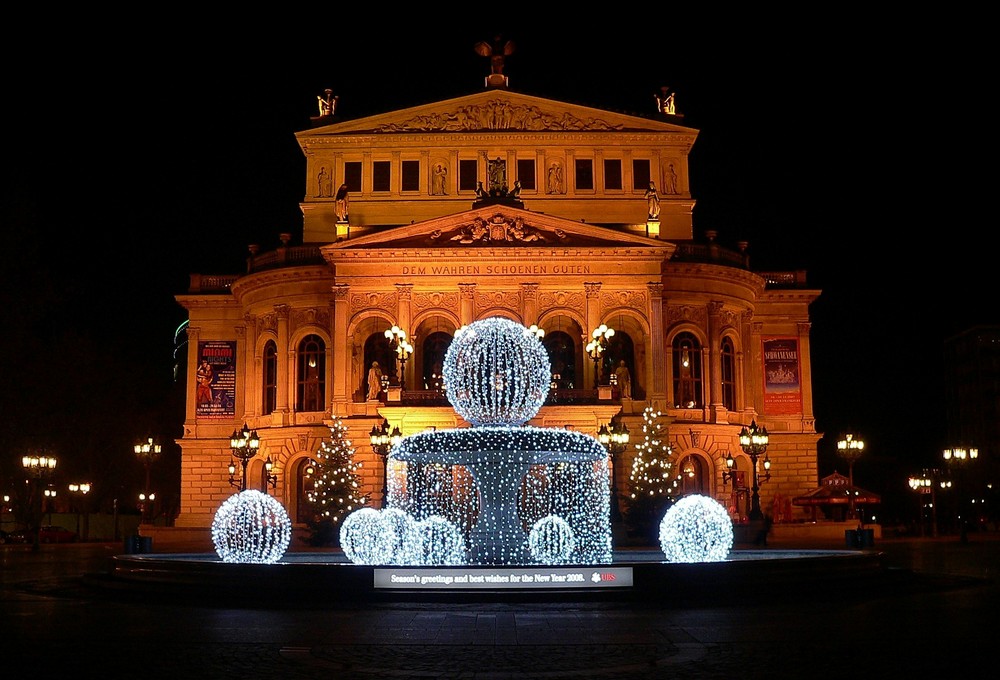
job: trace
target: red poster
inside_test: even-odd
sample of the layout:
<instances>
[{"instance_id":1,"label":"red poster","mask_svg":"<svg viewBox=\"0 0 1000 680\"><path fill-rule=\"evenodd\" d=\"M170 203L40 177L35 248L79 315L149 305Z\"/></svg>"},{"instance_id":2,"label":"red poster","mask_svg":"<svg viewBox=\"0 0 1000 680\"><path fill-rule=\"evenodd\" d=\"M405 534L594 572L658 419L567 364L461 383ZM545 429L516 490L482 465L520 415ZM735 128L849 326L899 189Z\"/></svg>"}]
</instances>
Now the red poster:
<instances>
[{"instance_id":1,"label":"red poster","mask_svg":"<svg viewBox=\"0 0 1000 680\"><path fill-rule=\"evenodd\" d=\"M232 418L235 413L236 381L236 341L210 341L198 343L198 361L196 371L196 416L200 418Z\"/></svg>"},{"instance_id":2,"label":"red poster","mask_svg":"<svg viewBox=\"0 0 1000 680\"><path fill-rule=\"evenodd\" d=\"M797 337L764 337L762 341L763 349L764 389L764 413L776 415L801 413L802 407L798 342Z\"/></svg>"}]
</instances>

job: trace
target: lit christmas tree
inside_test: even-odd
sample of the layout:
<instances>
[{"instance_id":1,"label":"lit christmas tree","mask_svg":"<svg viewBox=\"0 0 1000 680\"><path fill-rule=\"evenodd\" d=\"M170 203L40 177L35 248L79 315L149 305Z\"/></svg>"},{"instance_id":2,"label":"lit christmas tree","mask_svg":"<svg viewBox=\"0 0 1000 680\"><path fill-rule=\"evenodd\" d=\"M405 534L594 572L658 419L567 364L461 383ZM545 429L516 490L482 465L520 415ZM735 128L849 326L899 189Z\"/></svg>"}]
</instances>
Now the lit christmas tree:
<instances>
[{"instance_id":1,"label":"lit christmas tree","mask_svg":"<svg viewBox=\"0 0 1000 680\"><path fill-rule=\"evenodd\" d=\"M308 542L312 545L337 544L341 524L344 518L367 503L369 496L361 492L358 472L363 464L354 460L355 449L347 437L348 430L341 417L335 417L332 425L330 438L322 443L314 458L313 472L309 476L313 483L312 489L306 489L307 501L315 516L308 523L311 533Z\"/></svg>"},{"instance_id":2,"label":"lit christmas tree","mask_svg":"<svg viewBox=\"0 0 1000 680\"><path fill-rule=\"evenodd\" d=\"M673 501L679 485L678 478L673 469L672 451L667 441L667 434L658 418L663 414L648 405L644 410L643 437L636 445L636 454L633 460L629 480L629 497L627 501L626 517L635 531L646 537L650 530L658 526L666 509Z\"/></svg>"}]
</instances>

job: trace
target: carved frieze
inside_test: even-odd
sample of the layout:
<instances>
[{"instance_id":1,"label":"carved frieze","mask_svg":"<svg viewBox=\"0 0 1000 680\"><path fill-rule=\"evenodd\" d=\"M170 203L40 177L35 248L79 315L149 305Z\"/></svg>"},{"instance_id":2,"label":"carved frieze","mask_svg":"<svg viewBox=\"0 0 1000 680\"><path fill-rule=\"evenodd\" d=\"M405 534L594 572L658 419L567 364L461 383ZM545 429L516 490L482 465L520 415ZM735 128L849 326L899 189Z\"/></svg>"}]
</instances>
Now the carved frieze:
<instances>
[{"instance_id":1,"label":"carved frieze","mask_svg":"<svg viewBox=\"0 0 1000 680\"><path fill-rule=\"evenodd\" d=\"M629 308L644 312L647 304L647 296L644 292L622 290L620 291L613 291L604 293L600 299L601 312L604 313L612 309Z\"/></svg>"},{"instance_id":2,"label":"carved frieze","mask_svg":"<svg viewBox=\"0 0 1000 680\"><path fill-rule=\"evenodd\" d=\"M526 224L522 216L510 217L498 213L487 220L481 217L447 232L436 230L429 235L429 241L436 243L451 241L463 244L486 244L495 245L499 243L510 245L518 243L541 243L549 241L549 237L539 230ZM569 242L568 235L562 231L558 231L554 237L565 243Z\"/></svg>"},{"instance_id":3,"label":"carved frieze","mask_svg":"<svg viewBox=\"0 0 1000 680\"><path fill-rule=\"evenodd\" d=\"M358 312L371 309L380 309L385 311L394 317L397 315L397 295L394 293L378 292L370 292L366 293L354 293L350 295L350 312L352 315Z\"/></svg>"},{"instance_id":4,"label":"carved frieze","mask_svg":"<svg viewBox=\"0 0 1000 680\"><path fill-rule=\"evenodd\" d=\"M602 130L621 130L623 125L613 124L598 118L580 118L568 112L557 114L546 112L535 106L510 103L502 99L496 99L485 103L461 106L450 112L439 112L416 116L404 122L386 124L375 128L375 132L385 133L423 131L472 131L509 130L545 131Z\"/></svg>"},{"instance_id":5,"label":"carved frieze","mask_svg":"<svg viewBox=\"0 0 1000 680\"><path fill-rule=\"evenodd\" d=\"M500 291L477 291L475 295L475 303L477 315L485 310L501 308L510 310L516 313L520 313L521 303L521 299L520 292Z\"/></svg>"},{"instance_id":6,"label":"carved frieze","mask_svg":"<svg viewBox=\"0 0 1000 680\"><path fill-rule=\"evenodd\" d=\"M414 310L419 311L430 309L441 309L451 311L458 314L460 310L460 295L456 292L436 292L418 292L413 294L412 299L412 306Z\"/></svg>"},{"instance_id":7,"label":"carved frieze","mask_svg":"<svg viewBox=\"0 0 1000 680\"><path fill-rule=\"evenodd\" d=\"M585 309L586 300L583 293L579 292L543 292L539 294L538 299L540 311L544 311L555 308L569 308L579 310Z\"/></svg>"},{"instance_id":8,"label":"carved frieze","mask_svg":"<svg viewBox=\"0 0 1000 680\"><path fill-rule=\"evenodd\" d=\"M331 324L331 317L329 309L322 309L309 308L305 309L295 309L291 311L290 324L291 329L295 329L304 325L316 325L325 328L329 328Z\"/></svg>"},{"instance_id":9,"label":"carved frieze","mask_svg":"<svg viewBox=\"0 0 1000 680\"><path fill-rule=\"evenodd\" d=\"M256 334L259 335L265 332L276 332L277 328L277 314L272 312L260 315L255 318L256 330Z\"/></svg>"},{"instance_id":10,"label":"carved frieze","mask_svg":"<svg viewBox=\"0 0 1000 680\"><path fill-rule=\"evenodd\" d=\"M703 328L707 327L707 310L703 307L697 307L686 305L681 306L668 306L664 314L665 320L668 326L681 322L687 322L694 323Z\"/></svg>"}]
</instances>

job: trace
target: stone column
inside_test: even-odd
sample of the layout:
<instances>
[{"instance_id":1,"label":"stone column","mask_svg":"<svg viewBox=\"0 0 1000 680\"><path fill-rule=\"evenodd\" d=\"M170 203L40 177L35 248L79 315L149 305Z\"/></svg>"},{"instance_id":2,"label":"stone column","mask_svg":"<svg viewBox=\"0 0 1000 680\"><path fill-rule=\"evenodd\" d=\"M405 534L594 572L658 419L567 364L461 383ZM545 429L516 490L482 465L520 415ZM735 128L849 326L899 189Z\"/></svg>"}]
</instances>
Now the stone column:
<instances>
[{"instance_id":1,"label":"stone column","mask_svg":"<svg viewBox=\"0 0 1000 680\"><path fill-rule=\"evenodd\" d=\"M460 321L461 325L467 325L476 320L475 315L474 296L477 284L473 283L459 283L461 299L460 306Z\"/></svg>"},{"instance_id":2,"label":"stone column","mask_svg":"<svg viewBox=\"0 0 1000 680\"><path fill-rule=\"evenodd\" d=\"M252 419L261 413L262 407L261 401L262 395L261 385L263 376L262 367L262 357L256 354L257 336L257 327L256 318L249 313L244 316L244 324L246 339L246 375L244 379L242 392L246 395L246 413Z\"/></svg>"},{"instance_id":3,"label":"stone column","mask_svg":"<svg viewBox=\"0 0 1000 680\"><path fill-rule=\"evenodd\" d=\"M185 419L187 423L192 424L196 423L196 407L197 403L196 394L197 383L196 376L199 358L198 353L200 337L200 328L189 326L187 330L188 349L187 356L186 402Z\"/></svg>"},{"instance_id":4,"label":"stone column","mask_svg":"<svg viewBox=\"0 0 1000 680\"><path fill-rule=\"evenodd\" d=\"M246 422L251 415L252 401L248 405L247 400L248 389L252 383L252 351L248 346L246 329L245 325L236 325L234 329L237 343L237 355L236 362L237 378L236 382L234 414L239 422ZM239 387L242 381L242 389Z\"/></svg>"},{"instance_id":5,"label":"stone column","mask_svg":"<svg viewBox=\"0 0 1000 680\"><path fill-rule=\"evenodd\" d=\"M650 373L646 376L647 384L652 385L646 400L654 404L659 404L658 409L667 407L666 396L667 392L666 385L667 374L663 311L663 295L662 284L658 282L648 282L647 287L649 294L649 307L646 311L649 320L650 332L648 354L651 359L648 363Z\"/></svg>"},{"instance_id":6,"label":"stone column","mask_svg":"<svg viewBox=\"0 0 1000 680\"><path fill-rule=\"evenodd\" d=\"M334 340L332 364L333 388L332 393L331 414L346 415L347 403L352 392L351 385L352 377L349 363L351 355L352 338L348 337L348 300L349 286L345 284L336 284L332 286L333 303L332 326L331 336Z\"/></svg>"}]
</instances>

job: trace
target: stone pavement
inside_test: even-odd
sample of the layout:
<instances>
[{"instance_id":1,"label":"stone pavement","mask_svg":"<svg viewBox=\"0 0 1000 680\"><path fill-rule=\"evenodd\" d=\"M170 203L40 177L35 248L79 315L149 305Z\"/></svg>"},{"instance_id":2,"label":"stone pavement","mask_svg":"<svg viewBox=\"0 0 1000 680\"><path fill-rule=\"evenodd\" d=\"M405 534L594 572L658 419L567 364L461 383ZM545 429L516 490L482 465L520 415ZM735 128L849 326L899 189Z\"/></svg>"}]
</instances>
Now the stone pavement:
<instances>
[{"instance_id":1,"label":"stone pavement","mask_svg":"<svg viewBox=\"0 0 1000 680\"><path fill-rule=\"evenodd\" d=\"M877 547L902 578L883 592L817 592L806 598L759 592L754 583L746 583L747 600L678 607L664 602L570 602L396 603L301 606L288 609L254 606L254 593L245 591L242 606L131 597L89 588L82 576L99 570L122 546L106 544L45 545L36 554L27 546L0 546L0 635L4 663L46 677L89 670L105 677L178 678L491 678L839 678L849 675L925 678L954 677L992 665L1000 591L995 571L1000 565L1000 535L972 534L967 544L954 538L881 541Z\"/></svg>"}]
</instances>

